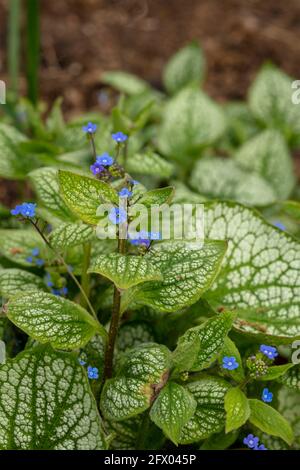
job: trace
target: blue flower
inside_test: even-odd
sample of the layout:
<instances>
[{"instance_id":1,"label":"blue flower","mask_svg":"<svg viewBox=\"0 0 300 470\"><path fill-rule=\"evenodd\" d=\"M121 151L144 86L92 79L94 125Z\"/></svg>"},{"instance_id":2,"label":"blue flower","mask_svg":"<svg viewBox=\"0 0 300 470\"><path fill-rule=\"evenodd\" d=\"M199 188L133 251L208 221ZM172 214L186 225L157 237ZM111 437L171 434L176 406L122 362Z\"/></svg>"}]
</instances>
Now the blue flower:
<instances>
[{"instance_id":1,"label":"blue flower","mask_svg":"<svg viewBox=\"0 0 300 470\"><path fill-rule=\"evenodd\" d=\"M96 162L100 165L105 166L110 166L114 163L114 159L107 153L105 153L100 156L97 156Z\"/></svg>"},{"instance_id":2,"label":"blue flower","mask_svg":"<svg viewBox=\"0 0 300 470\"><path fill-rule=\"evenodd\" d=\"M60 292L61 292L61 295L67 295L68 293L68 288L67 287L63 287Z\"/></svg>"},{"instance_id":3,"label":"blue flower","mask_svg":"<svg viewBox=\"0 0 300 470\"><path fill-rule=\"evenodd\" d=\"M105 169L103 165L101 165L97 162L90 166L90 168L91 172L95 175L97 175L104 171Z\"/></svg>"},{"instance_id":4,"label":"blue flower","mask_svg":"<svg viewBox=\"0 0 300 470\"><path fill-rule=\"evenodd\" d=\"M129 242L134 246L145 246L147 249L150 246L151 242L150 240L146 239L130 239Z\"/></svg>"},{"instance_id":5,"label":"blue flower","mask_svg":"<svg viewBox=\"0 0 300 470\"><path fill-rule=\"evenodd\" d=\"M279 221L276 221L272 224L276 227L283 231L286 231L286 228L284 224Z\"/></svg>"},{"instance_id":6,"label":"blue flower","mask_svg":"<svg viewBox=\"0 0 300 470\"><path fill-rule=\"evenodd\" d=\"M243 439L243 443L249 447L249 448L253 449L258 446L259 440L259 438L254 436L252 435L254 434L249 434L248 436Z\"/></svg>"},{"instance_id":7,"label":"blue flower","mask_svg":"<svg viewBox=\"0 0 300 470\"><path fill-rule=\"evenodd\" d=\"M30 256L26 258L26 261L29 263L33 263L33 258L34 257Z\"/></svg>"},{"instance_id":8,"label":"blue flower","mask_svg":"<svg viewBox=\"0 0 300 470\"><path fill-rule=\"evenodd\" d=\"M132 192L130 191L126 188L122 188L122 190L118 193L121 198L127 198L131 196L132 196Z\"/></svg>"},{"instance_id":9,"label":"blue flower","mask_svg":"<svg viewBox=\"0 0 300 470\"><path fill-rule=\"evenodd\" d=\"M120 143L125 142L128 138L128 136L122 132L120 131L112 134L112 139L118 143Z\"/></svg>"},{"instance_id":10,"label":"blue flower","mask_svg":"<svg viewBox=\"0 0 300 470\"><path fill-rule=\"evenodd\" d=\"M38 258L37 260L36 258L36 262L35 260L37 266L40 267L42 267L45 263L46 262L42 259Z\"/></svg>"},{"instance_id":11,"label":"blue flower","mask_svg":"<svg viewBox=\"0 0 300 470\"><path fill-rule=\"evenodd\" d=\"M149 238L152 240L161 240L162 238L161 233L159 232L149 232Z\"/></svg>"},{"instance_id":12,"label":"blue flower","mask_svg":"<svg viewBox=\"0 0 300 470\"><path fill-rule=\"evenodd\" d=\"M11 209L11 214L15 216L20 215L27 218L31 218L35 216L36 204L32 203L22 203L21 205L17 205L12 211Z\"/></svg>"},{"instance_id":13,"label":"blue flower","mask_svg":"<svg viewBox=\"0 0 300 470\"><path fill-rule=\"evenodd\" d=\"M82 360L84 359L78 358L79 364L83 366L86 365L86 361Z\"/></svg>"},{"instance_id":14,"label":"blue flower","mask_svg":"<svg viewBox=\"0 0 300 470\"><path fill-rule=\"evenodd\" d=\"M263 445L265 444L261 444L256 446L252 449L255 450L269 450Z\"/></svg>"},{"instance_id":15,"label":"blue flower","mask_svg":"<svg viewBox=\"0 0 300 470\"><path fill-rule=\"evenodd\" d=\"M274 347L262 344L260 347L260 351L266 356L270 359L275 359L278 355L277 349Z\"/></svg>"},{"instance_id":16,"label":"blue flower","mask_svg":"<svg viewBox=\"0 0 300 470\"><path fill-rule=\"evenodd\" d=\"M229 357L225 356L224 358L223 356L223 362L222 367L225 369L229 370L233 370L239 367L239 366L238 362L237 362L235 357Z\"/></svg>"},{"instance_id":17,"label":"blue flower","mask_svg":"<svg viewBox=\"0 0 300 470\"><path fill-rule=\"evenodd\" d=\"M130 180L130 182L132 185L136 185L140 184L140 182L136 180Z\"/></svg>"},{"instance_id":18,"label":"blue flower","mask_svg":"<svg viewBox=\"0 0 300 470\"><path fill-rule=\"evenodd\" d=\"M60 289L54 288L51 290L53 295L60 296L61 294Z\"/></svg>"},{"instance_id":19,"label":"blue flower","mask_svg":"<svg viewBox=\"0 0 300 470\"><path fill-rule=\"evenodd\" d=\"M31 250L33 251L31 252L34 257L40 256L39 255L40 251L39 248L35 248Z\"/></svg>"},{"instance_id":20,"label":"blue flower","mask_svg":"<svg viewBox=\"0 0 300 470\"><path fill-rule=\"evenodd\" d=\"M127 214L125 210L121 208L112 208L110 212L108 217L111 222L116 225L121 224L127 221Z\"/></svg>"},{"instance_id":21,"label":"blue flower","mask_svg":"<svg viewBox=\"0 0 300 470\"><path fill-rule=\"evenodd\" d=\"M87 125L82 127L82 129L85 133L90 134L94 134L97 130L97 125L91 122L87 122L89 123Z\"/></svg>"},{"instance_id":22,"label":"blue flower","mask_svg":"<svg viewBox=\"0 0 300 470\"><path fill-rule=\"evenodd\" d=\"M272 402L273 398L273 393L269 391L269 389L268 388L264 388L262 394L262 400L267 403L268 403Z\"/></svg>"},{"instance_id":23,"label":"blue flower","mask_svg":"<svg viewBox=\"0 0 300 470\"><path fill-rule=\"evenodd\" d=\"M98 368L90 366L89 365L87 369L88 373L88 378L91 379L98 379L99 377L99 373Z\"/></svg>"}]
</instances>

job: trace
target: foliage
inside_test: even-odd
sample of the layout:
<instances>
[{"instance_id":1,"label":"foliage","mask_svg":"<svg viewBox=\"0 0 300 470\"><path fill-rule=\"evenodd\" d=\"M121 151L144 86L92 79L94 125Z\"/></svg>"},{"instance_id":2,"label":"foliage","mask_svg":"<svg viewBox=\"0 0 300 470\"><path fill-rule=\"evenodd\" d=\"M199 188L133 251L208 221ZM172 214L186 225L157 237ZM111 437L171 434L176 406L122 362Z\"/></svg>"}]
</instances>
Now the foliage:
<instances>
[{"instance_id":1,"label":"foliage","mask_svg":"<svg viewBox=\"0 0 300 470\"><path fill-rule=\"evenodd\" d=\"M200 450L248 447L252 449L292 449L300 447L299 367L293 363L293 342L300 339L300 194L293 168L292 152L299 144L299 108L291 103L291 79L271 65L264 66L251 86L247 103L216 104L201 87L205 76L205 60L201 48L193 43L177 53L167 64L162 77L166 92L159 92L139 78L123 72L106 72L102 83L122 93L118 104L108 116L96 112L65 123L59 99L46 116L42 104L35 108L24 99L16 104L14 114L3 114L0 125L0 177L18 181L34 194L33 205L18 206L12 216L8 207L0 206L0 293L3 305L0 317L0 339L6 343L8 362L0 366L0 449L144 449L188 445ZM162 220L172 202L181 210L186 204L202 204L205 231L201 240L187 231L180 240L176 238L177 217L167 239L162 239L163 223L154 232L150 224L161 210ZM146 221L149 228L132 235L126 222ZM139 220L141 205L147 210ZM116 236L106 239L104 233ZM98 211L105 204L106 212Z\"/></svg>"}]
</instances>

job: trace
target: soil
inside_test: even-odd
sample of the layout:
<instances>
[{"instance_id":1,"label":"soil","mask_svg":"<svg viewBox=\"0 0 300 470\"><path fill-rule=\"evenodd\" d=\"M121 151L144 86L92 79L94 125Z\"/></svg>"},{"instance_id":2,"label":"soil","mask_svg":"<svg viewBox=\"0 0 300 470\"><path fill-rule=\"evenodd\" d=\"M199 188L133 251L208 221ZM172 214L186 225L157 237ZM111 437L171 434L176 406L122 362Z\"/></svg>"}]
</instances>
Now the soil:
<instances>
[{"instance_id":1,"label":"soil","mask_svg":"<svg viewBox=\"0 0 300 470\"><path fill-rule=\"evenodd\" d=\"M40 93L43 100L50 103L59 96L63 96L65 114L76 115L86 110L99 109L98 93L101 89L101 75L104 71L122 69L136 74L147 80L156 87L160 88L163 67L168 58L182 46L195 39L201 43L207 59L207 77L205 88L210 95L219 101L245 98L249 86L260 66L267 60L271 60L292 76L300 79L300 0L65 0L40 0L41 12L41 41ZM0 79L7 80L6 46L8 5L10 0L0 0ZM13 199L9 193L16 194L14 185L10 183L9 188L1 183L0 196L6 193L4 200ZM24 74L20 74L20 88L25 92ZM300 176L300 154L295 163ZM22 34L22 46L24 50L25 34Z\"/></svg>"},{"instance_id":2,"label":"soil","mask_svg":"<svg viewBox=\"0 0 300 470\"><path fill-rule=\"evenodd\" d=\"M244 98L249 85L256 72L263 62L270 59L289 73L299 78L300 50L300 0L72 0L41 0L42 63L41 68L41 96L49 102L62 94L66 110L72 114L96 107L102 72L113 69L122 69L139 75L159 88L161 84L161 72L166 61L178 48L195 39L201 43L205 51L208 69L206 88L209 94L220 101L224 100ZM0 0L0 76L6 76L5 40L6 36L8 0Z\"/></svg>"}]
</instances>

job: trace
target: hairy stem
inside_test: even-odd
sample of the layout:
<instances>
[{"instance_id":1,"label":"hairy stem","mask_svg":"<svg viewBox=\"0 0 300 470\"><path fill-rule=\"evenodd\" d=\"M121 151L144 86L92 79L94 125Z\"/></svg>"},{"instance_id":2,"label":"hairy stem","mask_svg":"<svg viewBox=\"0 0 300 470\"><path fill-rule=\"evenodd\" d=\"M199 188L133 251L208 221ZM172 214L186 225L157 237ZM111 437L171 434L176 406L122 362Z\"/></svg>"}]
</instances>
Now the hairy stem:
<instances>
[{"instance_id":1,"label":"hairy stem","mask_svg":"<svg viewBox=\"0 0 300 470\"><path fill-rule=\"evenodd\" d=\"M72 272L71 272L69 267L62 256L53 248L50 242L44 234L42 230L38 227L37 223L32 220L30 220L30 221L33 226L37 231L46 244L53 252L61 262L64 266L72 279L77 286L85 300L94 318L98 321L98 319L96 313L93 308L86 294L81 285L77 279Z\"/></svg>"},{"instance_id":2,"label":"hairy stem","mask_svg":"<svg viewBox=\"0 0 300 470\"><path fill-rule=\"evenodd\" d=\"M88 273L87 272L90 264L91 248L91 243L89 242L84 245L84 253L82 270L81 283L82 288L85 293L85 297L82 293L81 296L81 305L84 307L88 306L87 305L86 298L89 298L90 290L90 277Z\"/></svg>"},{"instance_id":3,"label":"hairy stem","mask_svg":"<svg viewBox=\"0 0 300 470\"><path fill-rule=\"evenodd\" d=\"M120 320L121 293L115 285L114 287L114 295L113 302L112 317L108 337L108 341L106 349L103 379L103 384L107 378L108 379L112 377L113 367L113 360L115 344L119 326ZM126 249L126 239L119 238L118 243L118 252L125 255Z\"/></svg>"},{"instance_id":4,"label":"hairy stem","mask_svg":"<svg viewBox=\"0 0 300 470\"><path fill-rule=\"evenodd\" d=\"M93 134L89 134L89 139L91 143L93 155L95 160L97 159L97 153L94 139L94 135Z\"/></svg>"}]
</instances>

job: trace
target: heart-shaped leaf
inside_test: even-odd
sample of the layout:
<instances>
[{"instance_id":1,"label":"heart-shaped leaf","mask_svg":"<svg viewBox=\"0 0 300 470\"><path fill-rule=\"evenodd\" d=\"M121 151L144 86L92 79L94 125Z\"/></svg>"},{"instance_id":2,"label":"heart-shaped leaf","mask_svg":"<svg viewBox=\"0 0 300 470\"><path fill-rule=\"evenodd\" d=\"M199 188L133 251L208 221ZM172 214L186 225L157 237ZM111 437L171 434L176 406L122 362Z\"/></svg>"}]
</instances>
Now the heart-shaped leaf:
<instances>
[{"instance_id":1,"label":"heart-shaped leaf","mask_svg":"<svg viewBox=\"0 0 300 470\"><path fill-rule=\"evenodd\" d=\"M14 298L9 302L7 315L10 320L33 338L43 343L49 343L54 347L69 350L78 348L84 345L95 335L97 331L101 333L100 326L82 307L66 299L46 293L38 292L32 292Z\"/></svg>"},{"instance_id":2,"label":"heart-shaped leaf","mask_svg":"<svg viewBox=\"0 0 300 470\"><path fill-rule=\"evenodd\" d=\"M79 364L76 358L70 354L53 351L49 346L37 346L18 355L14 360L10 360L0 368L0 419L1 423L0 434L0 449L5 450L104 450L106 446L101 427L101 423L96 404L90 389L85 371Z\"/></svg>"},{"instance_id":3,"label":"heart-shaped leaf","mask_svg":"<svg viewBox=\"0 0 300 470\"><path fill-rule=\"evenodd\" d=\"M217 140L223 133L225 129L225 119L222 110L206 95L198 89L191 87L182 90L173 98L169 102L165 108L163 115L163 119L158 138L158 142L159 148L162 153L178 160L182 161L183 157L198 155L201 149Z\"/></svg>"},{"instance_id":4,"label":"heart-shaped leaf","mask_svg":"<svg viewBox=\"0 0 300 470\"><path fill-rule=\"evenodd\" d=\"M159 394L152 407L150 413L150 417L155 424L162 429L167 436L177 445L181 430L194 415L197 404L192 394L184 387L174 382L169 381Z\"/></svg>"},{"instance_id":5,"label":"heart-shaped leaf","mask_svg":"<svg viewBox=\"0 0 300 470\"><path fill-rule=\"evenodd\" d=\"M106 71L101 77L101 81L105 84L110 86L118 90L123 93L125 93L129 95L133 95L145 92L149 87L147 82L134 75L127 72L121 71Z\"/></svg>"},{"instance_id":6,"label":"heart-shaped leaf","mask_svg":"<svg viewBox=\"0 0 300 470\"><path fill-rule=\"evenodd\" d=\"M223 306L238 309L235 326L241 331L265 336L270 335L279 336L281 342L290 337L300 335L300 300L298 292L300 285L300 246L298 241L291 236L268 224L254 211L235 203L226 202L222 203L206 203L206 236L210 239L228 240L228 249L218 278L206 296L217 308Z\"/></svg>"},{"instance_id":7,"label":"heart-shaped leaf","mask_svg":"<svg viewBox=\"0 0 300 470\"><path fill-rule=\"evenodd\" d=\"M26 137L13 127L2 123L0 125L0 176L9 179L24 179L30 170L31 171L36 165L36 161L31 157L24 158L18 146L21 143L26 141Z\"/></svg>"},{"instance_id":8,"label":"heart-shaped leaf","mask_svg":"<svg viewBox=\"0 0 300 470\"><path fill-rule=\"evenodd\" d=\"M17 230L11 229L2 229L0 232L0 251L1 255L13 262L26 267L32 266L32 263L28 261L28 257L32 256L32 249L38 248L40 252L40 257L44 258L49 254L49 250L45 246L45 244L38 233L33 230L29 229L28 230L24 229Z\"/></svg>"},{"instance_id":9,"label":"heart-shaped leaf","mask_svg":"<svg viewBox=\"0 0 300 470\"><path fill-rule=\"evenodd\" d=\"M163 78L164 84L168 92L172 94L178 91L187 85L192 83L199 84L202 82L205 71L205 59L202 50L197 43L192 43L187 46L179 50L176 54L171 57L164 70Z\"/></svg>"},{"instance_id":10,"label":"heart-shaped leaf","mask_svg":"<svg viewBox=\"0 0 300 470\"><path fill-rule=\"evenodd\" d=\"M174 192L174 188L172 187L166 187L164 188L156 189L148 191L149 192L144 193L140 200L138 202L139 204L143 204L147 207L151 207L153 205L161 205L166 204L170 202L173 196Z\"/></svg>"},{"instance_id":11,"label":"heart-shaped leaf","mask_svg":"<svg viewBox=\"0 0 300 470\"><path fill-rule=\"evenodd\" d=\"M128 158L126 165L126 169L131 173L146 175L152 175L161 178L168 178L174 173L174 168L172 164L161 157L157 153L150 151L148 151L142 154L140 153L136 153Z\"/></svg>"},{"instance_id":12,"label":"heart-shaped leaf","mask_svg":"<svg viewBox=\"0 0 300 470\"><path fill-rule=\"evenodd\" d=\"M96 258L89 270L90 273L98 273L110 279L119 289L126 289L147 281L162 280L162 275L152 262L144 257L131 255L124 255L117 253L112 253L107 255L101 255Z\"/></svg>"},{"instance_id":13,"label":"heart-shaped leaf","mask_svg":"<svg viewBox=\"0 0 300 470\"><path fill-rule=\"evenodd\" d=\"M234 156L235 160L246 172L253 171L259 175L265 180L273 190L275 196L279 199L285 199L289 197L295 184L295 179L292 160L287 146L281 134L275 130L267 130L247 141Z\"/></svg>"},{"instance_id":14,"label":"heart-shaped leaf","mask_svg":"<svg viewBox=\"0 0 300 470\"><path fill-rule=\"evenodd\" d=\"M101 203L113 203L118 204L119 200L116 191L108 184L102 181L85 176L61 170L59 172L59 179L60 191L68 207L84 222L88 224L97 224L101 218L97 214L97 210Z\"/></svg>"},{"instance_id":15,"label":"heart-shaped leaf","mask_svg":"<svg viewBox=\"0 0 300 470\"><path fill-rule=\"evenodd\" d=\"M184 242L168 242L157 245L149 252L145 255L145 259L153 263L161 272L163 276L163 281L145 283L134 290L130 295L135 297L135 301L155 308L162 311L174 311L192 304L196 302L206 290L210 287L217 275L226 250L226 242L210 241L206 241L203 246L199 244Z\"/></svg>"},{"instance_id":16,"label":"heart-shaped leaf","mask_svg":"<svg viewBox=\"0 0 300 470\"><path fill-rule=\"evenodd\" d=\"M178 347L184 348L188 348L191 343L194 343L196 337L199 339L200 345L198 352L193 363L185 370L194 371L198 371L209 367L216 359L232 326L235 317L235 313L229 312L225 312L210 319L209 319L199 326L189 329L179 340Z\"/></svg>"},{"instance_id":17,"label":"heart-shaped leaf","mask_svg":"<svg viewBox=\"0 0 300 470\"><path fill-rule=\"evenodd\" d=\"M196 381L189 383L186 387L193 396L197 403L197 407L194 415L186 425L182 428L179 440L179 443L184 444L189 444L206 438L222 430L225 424L225 419L224 400L226 393L231 386L223 380L216 377L204 377Z\"/></svg>"}]
</instances>

